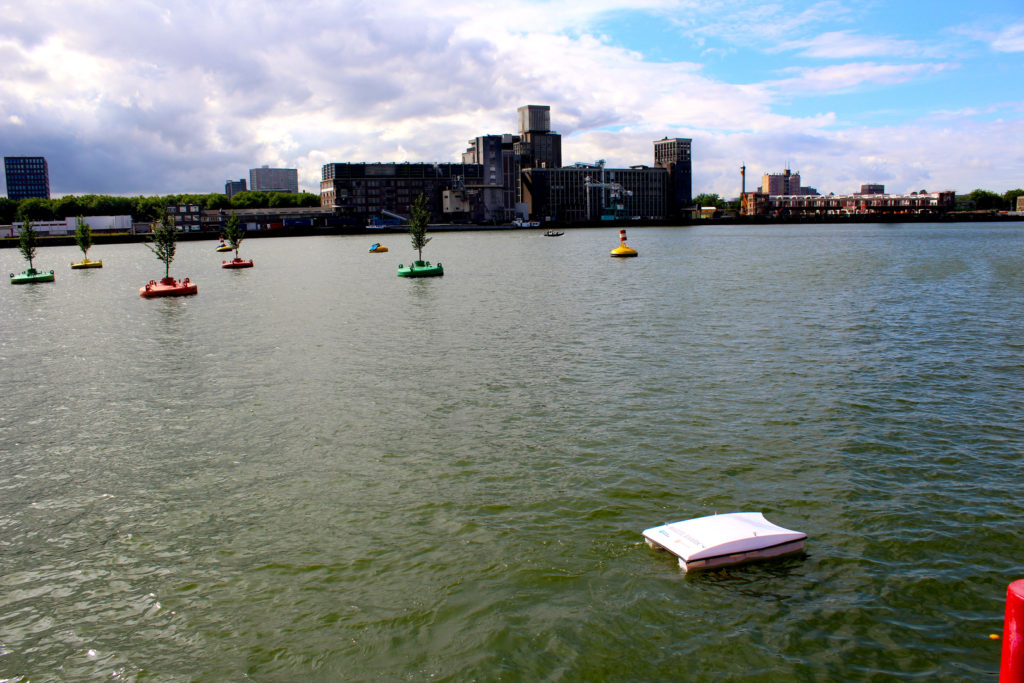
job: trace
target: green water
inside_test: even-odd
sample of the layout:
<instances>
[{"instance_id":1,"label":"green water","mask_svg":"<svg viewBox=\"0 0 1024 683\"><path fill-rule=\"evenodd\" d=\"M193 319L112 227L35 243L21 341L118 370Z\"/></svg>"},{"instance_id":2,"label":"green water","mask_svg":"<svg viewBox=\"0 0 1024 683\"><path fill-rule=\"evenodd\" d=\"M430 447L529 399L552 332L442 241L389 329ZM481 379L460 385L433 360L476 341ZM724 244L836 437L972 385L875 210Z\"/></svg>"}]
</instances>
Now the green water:
<instances>
[{"instance_id":1,"label":"green water","mask_svg":"<svg viewBox=\"0 0 1024 683\"><path fill-rule=\"evenodd\" d=\"M408 235L383 235L389 254L366 253L380 236L250 239L241 247L254 269L222 271L214 242L181 243L171 273L199 283L195 298L144 300L137 289L164 268L143 245L99 245L89 253L104 269L71 271L81 253L71 246L40 249L36 266L57 271L56 283L0 287L0 680L317 681L997 680L1006 585L1024 574L1024 481L1020 476L1024 403L1024 230L1017 223L979 226L724 227L629 230L638 259L612 259L616 230L582 230L544 239L539 231L436 233L423 257L444 264L445 277L406 281L394 273L412 258ZM809 534L805 555L689 576L641 541L644 528L707 514L762 510L771 521ZM17 250L1 250L0 273L24 270Z\"/></svg>"}]
</instances>

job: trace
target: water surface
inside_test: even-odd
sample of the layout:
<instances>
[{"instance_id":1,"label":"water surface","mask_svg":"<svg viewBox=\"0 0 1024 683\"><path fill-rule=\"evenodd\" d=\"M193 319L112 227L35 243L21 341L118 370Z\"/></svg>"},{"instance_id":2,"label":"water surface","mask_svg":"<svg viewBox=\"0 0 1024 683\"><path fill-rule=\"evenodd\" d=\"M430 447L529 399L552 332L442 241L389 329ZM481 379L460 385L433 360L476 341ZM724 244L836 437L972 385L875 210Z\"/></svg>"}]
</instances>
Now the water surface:
<instances>
[{"instance_id":1,"label":"water surface","mask_svg":"<svg viewBox=\"0 0 1024 683\"><path fill-rule=\"evenodd\" d=\"M0 287L0 680L372 680L996 680L1006 585L1024 574L1020 536L1024 496L1021 476L1024 297L1024 229L1012 224L961 226L896 225L630 229L637 259L610 259L616 230L577 230L549 239L534 231L435 233L423 256L444 263L445 277L410 281L394 275L412 256L408 235L387 235L388 254L366 253L375 236L250 239L241 247L253 270L222 271L214 242L181 242L171 273L198 282L197 297L144 301L136 292L164 268L143 245L98 245L89 252L105 268L71 272L74 247L41 248L35 265L57 271L56 283ZM689 575L642 543L641 530L666 522L731 511L763 511L771 521L808 533L807 553L778 561ZM17 250L0 250L0 273L24 269Z\"/></svg>"}]
</instances>

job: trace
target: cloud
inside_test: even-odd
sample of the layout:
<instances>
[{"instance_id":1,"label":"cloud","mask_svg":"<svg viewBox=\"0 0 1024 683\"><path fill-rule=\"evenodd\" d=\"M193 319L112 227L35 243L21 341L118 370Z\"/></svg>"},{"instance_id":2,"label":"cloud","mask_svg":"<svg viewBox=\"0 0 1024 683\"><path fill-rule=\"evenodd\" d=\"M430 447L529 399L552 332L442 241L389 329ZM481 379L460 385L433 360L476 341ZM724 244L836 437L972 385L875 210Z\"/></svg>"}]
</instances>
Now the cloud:
<instances>
[{"instance_id":1,"label":"cloud","mask_svg":"<svg viewBox=\"0 0 1024 683\"><path fill-rule=\"evenodd\" d=\"M1024 22L1019 22L1006 28L998 34L992 42L992 48L999 52L1024 52Z\"/></svg>"},{"instance_id":2,"label":"cloud","mask_svg":"<svg viewBox=\"0 0 1024 683\"><path fill-rule=\"evenodd\" d=\"M811 58L842 59L863 58L867 57L918 56L934 54L934 50L926 48L915 41L893 39L889 37L863 35L847 30L822 33L810 39L785 42L779 45L775 50L799 50L802 56Z\"/></svg>"},{"instance_id":3,"label":"cloud","mask_svg":"<svg viewBox=\"0 0 1024 683\"><path fill-rule=\"evenodd\" d=\"M649 61L640 51L619 46L608 34L610 20L635 10L676 25L692 40L707 40L706 50L742 53L744 41L759 45L764 55L789 39L792 50L824 50L829 35L837 45L830 58L857 59L870 55L907 56L915 44L840 29L822 35L819 28L851 22L855 15L838 1L802 6L787 1L737 8L723 0L642 0L596 0L585 4L516 0L442 4L415 0L276 3L234 0L211 4L196 0L69 3L41 0L9 6L0 22L0 145L4 154L41 154L48 157L53 193L153 194L221 191L226 179L238 179L262 164L298 168L302 188L317 193L322 164L334 161L457 161L471 136L516 131L516 108L524 104L550 104L553 127L562 134L565 162L605 159L613 166L652 163L653 141L665 136L694 138L695 188L735 195L740 162L774 169L798 154L805 170L820 171L817 185L846 182L828 170L833 158L850 164L873 153L859 143L857 157L845 157L847 122L829 110L800 113L791 100L854 90L875 90L930 78L956 65L944 63L895 64L870 61L782 69L776 79L750 83L711 74L699 61ZM921 162L935 163L935 178L957 177L942 156L911 149ZM995 124L970 121L974 131L991 135ZM888 166L879 170L901 179L903 171ZM917 123L930 136L938 122ZM1020 111L1007 107L1008 120L1019 121ZM879 134L897 135L904 129L888 128Z\"/></svg>"},{"instance_id":4,"label":"cloud","mask_svg":"<svg viewBox=\"0 0 1024 683\"><path fill-rule=\"evenodd\" d=\"M858 62L817 68L809 67L791 67L785 72L795 74L792 77L771 82L769 86L782 92L793 93L824 92L831 93L848 91L862 86L875 85L893 85L921 79L956 67L956 64L946 63L891 64L878 64L871 62Z\"/></svg>"}]
</instances>

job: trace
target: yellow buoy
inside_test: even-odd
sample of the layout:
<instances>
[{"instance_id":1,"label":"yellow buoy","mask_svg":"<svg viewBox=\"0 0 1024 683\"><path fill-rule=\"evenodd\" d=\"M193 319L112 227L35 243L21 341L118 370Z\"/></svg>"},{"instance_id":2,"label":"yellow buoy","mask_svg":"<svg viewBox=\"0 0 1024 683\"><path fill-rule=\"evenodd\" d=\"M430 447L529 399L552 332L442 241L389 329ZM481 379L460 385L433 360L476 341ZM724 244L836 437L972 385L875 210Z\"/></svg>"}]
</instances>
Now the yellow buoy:
<instances>
[{"instance_id":1,"label":"yellow buoy","mask_svg":"<svg viewBox=\"0 0 1024 683\"><path fill-rule=\"evenodd\" d=\"M611 257L634 257L638 256L638 252L634 249L630 248L626 243L626 231L622 229L619 230L620 246L610 252Z\"/></svg>"}]
</instances>

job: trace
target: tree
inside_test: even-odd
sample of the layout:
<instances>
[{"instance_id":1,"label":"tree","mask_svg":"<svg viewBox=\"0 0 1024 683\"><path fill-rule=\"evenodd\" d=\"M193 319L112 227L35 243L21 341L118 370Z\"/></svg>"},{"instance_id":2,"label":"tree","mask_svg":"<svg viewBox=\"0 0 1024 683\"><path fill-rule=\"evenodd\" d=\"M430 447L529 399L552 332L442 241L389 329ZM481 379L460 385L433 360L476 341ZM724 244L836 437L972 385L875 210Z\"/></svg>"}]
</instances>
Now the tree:
<instances>
[{"instance_id":1,"label":"tree","mask_svg":"<svg viewBox=\"0 0 1024 683\"><path fill-rule=\"evenodd\" d=\"M34 271L34 267L33 260L37 250L37 233L33 228L30 220L25 220L19 235L19 249L25 259L29 261L29 269Z\"/></svg>"},{"instance_id":2,"label":"tree","mask_svg":"<svg viewBox=\"0 0 1024 683\"><path fill-rule=\"evenodd\" d=\"M91 228L82 216L78 216L76 225L75 236L75 241L83 252L83 256L87 259L87 253L89 249L93 244Z\"/></svg>"},{"instance_id":3,"label":"tree","mask_svg":"<svg viewBox=\"0 0 1024 683\"><path fill-rule=\"evenodd\" d=\"M18 202L5 197L0 197L0 225L9 225L14 222L18 207Z\"/></svg>"},{"instance_id":4,"label":"tree","mask_svg":"<svg viewBox=\"0 0 1024 683\"><path fill-rule=\"evenodd\" d=\"M420 193L410 208L411 215L409 223L409 229L413 248L417 250L419 255L418 261L422 262L422 250L431 239L425 236L430 217L430 212L427 206L427 200L424 194Z\"/></svg>"},{"instance_id":5,"label":"tree","mask_svg":"<svg viewBox=\"0 0 1024 683\"><path fill-rule=\"evenodd\" d=\"M1006 208L1011 211L1017 211L1017 198L1024 195L1024 189L1017 188L1019 189L1008 190L1003 196Z\"/></svg>"},{"instance_id":6,"label":"tree","mask_svg":"<svg viewBox=\"0 0 1024 683\"><path fill-rule=\"evenodd\" d=\"M244 238L244 231L238 218L233 211L227 222L224 232L225 237L229 244L235 250L235 259L239 258L238 254L238 250Z\"/></svg>"},{"instance_id":7,"label":"tree","mask_svg":"<svg viewBox=\"0 0 1024 683\"><path fill-rule=\"evenodd\" d=\"M147 242L146 246L156 255L158 259L165 263L165 279L169 279L169 265L173 261L176 249L176 229L170 217L166 214L158 221L153 223L151 242Z\"/></svg>"},{"instance_id":8,"label":"tree","mask_svg":"<svg viewBox=\"0 0 1024 683\"><path fill-rule=\"evenodd\" d=\"M84 212L84 205L80 198L69 195L53 201L53 211L55 219L62 220L72 216L81 216Z\"/></svg>"},{"instance_id":9,"label":"tree","mask_svg":"<svg viewBox=\"0 0 1024 683\"><path fill-rule=\"evenodd\" d=\"M1004 202L1003 197L994 192L980 189L974 189L968 196L969 199L975 202L976 209L981 210L998 210L1004 208Z\"/></svg>"},{"instance_id":10,"label":"tree","mask_svg":"<svg viewBox=\"0 0 1024 683\"><path fill-rule=\"evenodd\" d=\"M712 206L719 208L725 208L725 201L716 193L712 194L702 193L693 198L694 203L697 207Z\"/></svg>"},{"instance_id":11,"label":"tree","mask_svg":"<svg viewBox=\"0 0 1024 683\"><path fill-rule=\"evenodd\" d=\"M28 198L20 201L17 213L17 218L23 221L30 220L37 221L41 220L46 221L53 220L53 212L51 206L51 200L39 198Z\"/></svg>"}]
</instances>

